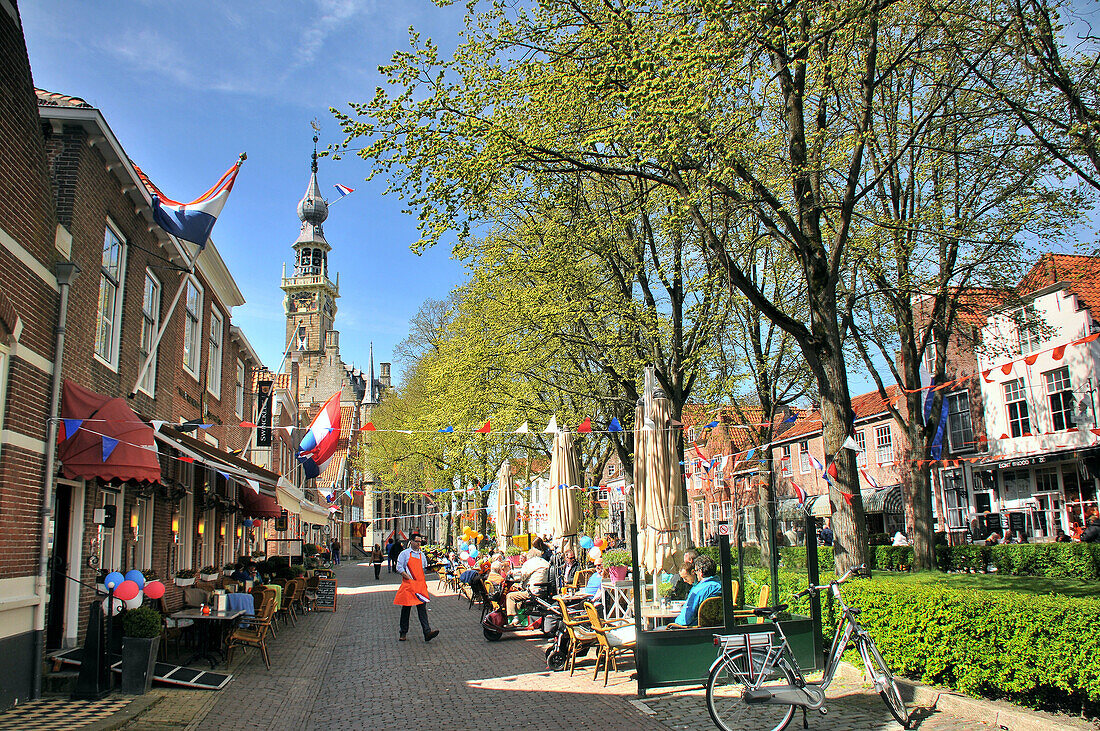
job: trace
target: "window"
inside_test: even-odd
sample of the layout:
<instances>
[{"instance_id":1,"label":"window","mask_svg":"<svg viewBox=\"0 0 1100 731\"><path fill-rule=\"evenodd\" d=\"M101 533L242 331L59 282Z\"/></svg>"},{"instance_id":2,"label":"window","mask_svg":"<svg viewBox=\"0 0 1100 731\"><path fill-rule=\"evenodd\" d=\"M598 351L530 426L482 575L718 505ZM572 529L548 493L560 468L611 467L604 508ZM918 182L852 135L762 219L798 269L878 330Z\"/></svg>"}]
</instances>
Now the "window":
<instances>
[{"instance_id":1,"label":"window","mask_svg":"<svg viewBox=\"0 0 1100 731\"><path fill-rule=\"evenodd\" d=\"M160 324L161 290L160 283L148 269L146 274L142 310L141 361L144 362L154 351L154 344ZM156 370L156 358L154 354L149 361L148 368L139 386L141 390L151 396L155 394Z\"/></svg>"},{"instance_id":2,"label":"window","mask_svg":"<svg viewBox=\"0 0 1100 731\"><path fill-rule=\"evenodd\" d=\"M710 505L710 516L712 522L717 522L719 519L719 511L720 507L718 503L712 502Z\"/></svg>"},{"instance_id":3,"label":"window","mask_svg":"<svg viewBox=\"0 0 1100 731\"><path fill-rule=\"evenodd\" d=\"M598 491L597 496L597 500L601 502L607 502L609 498L608 489L605 487L601 487Z\"/></svg>"},{"instance_id":4,"label":"window","mask_svg":"<svg viewBox=\"0 0 1100 731\"><path fill-rule=\"evenodd\" d=\"M866 446L866 435L863 430L855 431L855 440L859 450L856 457L858 467L866 467L867 463Z\"/></svg>"},{"instance_id":5,"label":"window","mask_svg":"<svg viewBox=\"0 0 1100 731\"><path fill-rule=\"evenodd\" d=\"M207 390L217 398L220 398L220 393L222 369L223 318L216 308L211 307L210 317L207 382Z\"/></svg>"},{"instance_id":6,"label":"window","mask_svg":"<svg viewBox=\"0 0 1100 731\"><path fill-rule=\"evenodd\" d=\"M781 474L786 475L791 474L791 445L784 445L782 448L782 455L780 463Z\"/></svg>"},{"instance_id":7,"label":"window","mask_svg":"<svg viewBox=\"0 0 1100 731\"><path fill-rule=\"evenodd\" d=\"M179 528L178 539L179 545L178 568L192 568L195 527L194 516L194 497L189 490L180 500L179 513ZM194 465L190 463L181 463L180 482L189 489L193 482L193 473Z\"/></svg>"},{"instance_id":8,"label":"window","mask_svg":"<svg viewBox=\"0 0 1100 731\"><path fill-rule=\"evenodd\" d=\"M1031 487L1029 470L1006 470L1001 473L1003 486L1002 495L1002 501L1021 501L1030 497L1032 492Z\"/></svg>"},{"instance_id":9,"label":"window","mask_svg":"<svg viewBox=\"0 0 1100 731\"><path fill-rule=\"evenodd\" d=\"M136 542L134 554L134 564L131 568L141 569L153 567L153 534L154 498L140 498L135 502L134 513L137 517Z\"/></svg>"},{"instance_id":10,"label":"window","mask_svg":"<svg viewBox=\"0 0 1100 731\"><path fill-rule=\"evenodd\" d=\"M723 520L729 520L732 515L732 501L723 501L721 505L722 511L722 516Z\"/></svg>"},{"instance_id":11,"label":"window","mask_svg":"<svg viewBox=\"0 0 1100 731\"><path fill-rule=\"evenodd\" d=\"M967 501L967 493L962 474L957 471L944 474L944 492L946 516L946 524L949 529L960 529L966 527Z\"/></svg>"},{"instance_id":12,"label":"window","mask_svg":"<svg viewBox=\"0 0 1100 731\"><path fill-rule=\"evenodd\" d=\"M607 465L607 476L612 478L615 474L615 466L613 463Z\"/></svg>"},{"instance_id":13,"label":"window","mask_svg":"<svg viewBox=\"0 0 1100 731\"><path fill-rule=\"evenodd\" d=\"M947 394L948 416L948 444L952 452L967 452L972 451L976 448L970 410L970 400L968 391Z\"/></svg>"},{"instance_id":14,"label":"window","mask_svg":"<svg viewBox=\"0 0 1100 731\"><path fill-rule=\"evenodd\" d=\"M687 441L690 442L695 442L696 438L696 427L692 426L688 428Z\"/></svg>"},{"instance_id":15,"label":"window","mask_svg":"<svg viewBox=\"0 0 1100 731\"><path fill-rule=\"evenodd\" d=\"M104 490L102 495L103 499L103 506L114 505L116 510L114 527L108 528L101 524L97 526L97 536L99 544L99 550L100 568L110 571L119 570L123 568L122 564L123 524L129 529L128 518L122 511L124 503L124 492L115 492Z\"/></svg>"},{"instance_id":16,"label":"window","mask_svg":"<svg viewBox=\"0 0 1100 731\"><path fill-rule=\"evenodd\" d=\"M1009 425L1009 432L1012 437L1018 437L1031 434L1030 422L1023 378L1010 381L1003 384Z\"/></svg>"},{"instance_id":17,"label":"window","mask_svg":"<svg viewBox=\"0 0 1100 731\"><path fill-rule=\"evenodd\" d=\"M894 460L891 429L889 424L875 427L875 438L877 457L877 462L881 465L892 464Z\"/></svg>"},{"instance_id":18,"label":"window","mask_svg":"<svg viewBox=\"0 0 1100 731\"><path fill-rule=\"evenodd\" d=\"M194 281L189 281L186 295L183 364L185 370L197 379L199 374L202 324L202 291Z\"/></svg>"},{"instance_id":19,"label":"window","mask_svg":"<svg viewBox=\"0 0 1100 731\"><path fill-rule=\"evenodd\" d=\"M1050 405L1054 432L1076 427L1074 415L1075 406L1074 399L1068 366L1063 366L1043 374L1046 382L1046 387Z\"/></svg>"},{"instance_id":20,"label":"window","mask_svg":"<svg viewBox=\"0 0 1100 731\"><path fill-rule=\"evenodd\" d=\"M243 362L239 358L236 362L236 381L235 404L236 414L239 418L243 418L244 414L244 395L245 367Z\"/></svg>"},{"instance_id":21,"label":"window","mask_svg":"<svg viewBox=\"0 0 1100 731\"><path fill-rule=\"evenodd\" d=\"M810 461L809 456L808 440L800 442L800 469L801 473L808 473L810 470Z\"/></svg>"},{"instance_id":22,"label":"window","mask_svg":"<svg viewBox=\"0 0 1100 731\"><path fill-rule=\"evenodd\" d=\"M1058 472L1056 468L1037 469L1035 473L1036 493L1046 492L1055 493L1059 492L1059 485Z\"/></svg>"},{"instance_id":23,"label":"window","mask_svg":"<svg viewBox=\"0 0 1100 731\"><path fill-rule=\"evenodd\" d=\"M125 241L108 220L106 226L102 254L97 324L95 346L95 355L102 361L113 368L117 366L118 337L122 306L123 273L125 254Z\"/></svg>"},{"instance_id":24,"label":"window","mask_svg":"<svg viewBox=\"0 0 1100 731\"><path fill-rule=\"evenodd\" d=\"M1043 321L1033 306L1029 305L1012 313L1011 317L1015 321L1017 329L1017 342L1020 354L1029 354L1040 349L1044 338L1042 331Z\"/></svg>"}]
</instances>

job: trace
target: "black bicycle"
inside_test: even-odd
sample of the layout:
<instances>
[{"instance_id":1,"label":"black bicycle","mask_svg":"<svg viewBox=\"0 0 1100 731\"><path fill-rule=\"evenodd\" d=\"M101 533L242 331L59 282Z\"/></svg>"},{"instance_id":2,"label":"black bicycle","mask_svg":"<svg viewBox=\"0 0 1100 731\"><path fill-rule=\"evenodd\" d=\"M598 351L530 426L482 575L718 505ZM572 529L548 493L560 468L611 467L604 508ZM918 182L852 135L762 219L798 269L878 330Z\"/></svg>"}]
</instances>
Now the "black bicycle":
<instances>
[{"instance_id":1,"label":"black bicycle","mask_svg":"<svg viewBox=\"0 0 1100 731\"><path fill-rule=\"evenodd\" d=\"M839 587L853 575L865 570L860 565L827 585L811 587L793 596L797 599L825 590L830 590L842 612L822 680L807 682L792 652L777 616L788 608L787 604L755 609L754 614L773 623L776 630L734 635L715 635L715 644L722 648L710 670L706 693L708 711L717 727L726 731L739 731L743 729L762 729L781 731L789 724L797 707L827 713L825 691L833 679L843 654L851 642L855 644L868 675L893 716L904 728L908 728L909 715L894 676L870 636L858 621L859 610L844 603Z\"/></svg>"}]
</instances>

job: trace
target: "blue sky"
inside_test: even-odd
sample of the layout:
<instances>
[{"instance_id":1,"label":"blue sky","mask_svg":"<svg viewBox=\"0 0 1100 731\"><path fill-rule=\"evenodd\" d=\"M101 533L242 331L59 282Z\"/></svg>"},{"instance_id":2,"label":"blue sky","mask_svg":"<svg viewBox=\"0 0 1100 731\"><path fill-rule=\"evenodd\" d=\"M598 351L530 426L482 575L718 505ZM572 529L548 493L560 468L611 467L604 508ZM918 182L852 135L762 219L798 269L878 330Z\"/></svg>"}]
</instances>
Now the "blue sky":
<instances>
[{"instance_id":1,"label":"blue sky","mask_svg":"<svg viewBox=\"0 0 1100 731\"><path fill-rule=\"evenodd\" d=\"M382 80L376 69L397 49L407 47L409 25L450 49L458 42L463 6L440 9L429 0L399 0L395 3L358 0L239 2L120 0L111 3L46 0L23 0L20 5L34 82L42 88L80 97L99 108L131 158L173 199L190 200L207 190L243 151L249 155L212 236L248 302L232 313L267 365L276 367L283 351L285 321L279 280L300 226L294 210L308 183L313 118L321 120L321 146L343 139L328 107L369 99ZM409 319L427 297L442 298L463 278L462 266L441 248L416 257L408 246L418 238L413 217L402 214L399 199L381 196L382 182L365 183L366 162L354 158L320 162L319 181L327 198L335 199L335 182L357 189L355 193L332 208L324 230L333 250L329 258L330 276L341 273L337 320L344 360L365 368L372 339L376 362L391 360L392 347L406 336Z\"/></svg>"}]
</instances>

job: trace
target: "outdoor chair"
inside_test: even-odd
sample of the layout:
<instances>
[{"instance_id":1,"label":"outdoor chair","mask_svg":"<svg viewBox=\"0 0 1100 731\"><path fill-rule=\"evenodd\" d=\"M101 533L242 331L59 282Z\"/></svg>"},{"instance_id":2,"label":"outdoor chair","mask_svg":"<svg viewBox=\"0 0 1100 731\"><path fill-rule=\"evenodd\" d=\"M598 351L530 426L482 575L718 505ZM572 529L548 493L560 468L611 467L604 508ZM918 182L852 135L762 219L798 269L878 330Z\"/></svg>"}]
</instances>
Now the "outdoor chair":
<instances>
[{"instance_id":1,"label":"outdoor chair","mask_svg":"<svg viewBox=\"0 0 1100 731\"><path fill-rule=\"evenodd\" d=\"M294 606L299 612L303 614L307 611L306 602L306 597L307 579L299 577L294 580L295 586Z\"/></svg>"},{"instance_id":2,"label":"outdoor chair","mask_svg":"<svg viewBox=\"0 0 1100 731\"><path fill-rule=\"evenodd\" d=\"M595 571L594 569L580 569L575 574L571 582L563 586L563 593L570 594L575 593L585 586Z\"/></svg>"},{"instance_id":3,"label":"outdoor chair","mask_svg":"<svg viewBox=\"0 0 1100 731\"><path fill-rule=\"evenodd\" d=\"M272 618L275 611L273 594L269 600L265 600L260 612L254 617L235 629L230 635L227 642L227 666L231 663L233 651L237 646L249 646L258 648L267 669L270 670L271 665L266 645L267 636L271 629Z\"/></svg>"},{"instance_id":4,"label":"outdoor chair","mask_svg":"<svg viewBox=\"0 0 1100 731\"><path fill-rule=\"evenodd\" d=\"M277 609L276 615L290 621L296 625L296 615L294 609L294 604L297 585L295 581L287 581L283 589L283 597L282 606Z\"/></svg>"},{"instance_id":5,"label":"outdoor chair","mask_svg":"<svg viewBox=\"0 0 1100 731\"><path fill-rule=\"evenodd\" d=\"M304 589L303 600L303 604L307 610L312 610L316 607L317 590L319 586L320 577L314 576L306 580Z\"/></svg>"},{"instance_id":6,"label":"outdoor chair","mask_svg":"<svg viewBox=\"0 0 1100 731\"><path fill-rule=\"evenodd\" d=\"M618 671L617 656L626 651L633 652L636 646L636 635L633 624L633 620L627 618L616 620L603 621L599 616L596 606L590 602L585 602L584 605L590 625L597 638L597 655L595 668L594 679L598 679L601 661L605 670L604 687L608 684L609 672L612 666Z\"/></svg>"},{"instance_id":7,"label":"outdoor chair","mask_svg":"<svg viewBox=\"0 0 1100 731\"><path fill-rule=\"evenodd\" d=\"M592 631L587 618L587 613L581 608L571 607L559 596L556 600L562 615L562 620L570 639L570 654L566 664L571 676L574 672L577 655L580 650L587 649L597 642L597 635Z\"/></svg>"},{"instance_id":8,"label":"outdoor chair","mask_svg":"<svg viewBox=\"0 0 1100 731\"><path fill-rule=\"evenodd\" d=\"M770 587L767 585L762 585L759 590L758 601L754 608L763 608L768 606ZM755 621L756 619L753 608L747 608L733 611L733 619L747 619L751 618Z\"/></svg>"},{"instance_id":9,"label":"outdoor chair","mask_svg":"<svg viewBox=\"0 0 1100 731\"><path fill-rule=\"evenodd\" d=\"M193 619L174 619L170 617L165 600L162 596L157 602L157 609L161 613L163 621L159 653L164 661L168 660L167 647L169 641L174 641L176 654L179 657L181 641L185 633L190 633L194 623Z\"/></svg>"}]
</instances>

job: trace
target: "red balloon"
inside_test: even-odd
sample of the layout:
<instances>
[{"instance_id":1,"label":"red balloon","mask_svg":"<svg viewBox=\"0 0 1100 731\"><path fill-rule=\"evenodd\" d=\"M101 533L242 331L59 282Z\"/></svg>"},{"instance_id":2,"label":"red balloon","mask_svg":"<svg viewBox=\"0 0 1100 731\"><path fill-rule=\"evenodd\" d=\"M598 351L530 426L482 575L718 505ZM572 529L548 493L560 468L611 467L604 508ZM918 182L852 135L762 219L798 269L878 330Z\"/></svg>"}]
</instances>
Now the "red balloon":
<instances>
[{"instance_id":1,"label":"red balloon","mask_svg":"<svg viewBox=\"0 0 1100 731\"><path fill-rule=\"evenodd\" d=\"M471 557L470 557L468 558L467 559L468 565L472 567L475 565L475 559ZM117 596L117 592L116 590L116 594Z\"/></svg>"},{"instance_id":2,"label":"red balloon","mask_svg":"<svg viewBox=\"0 0 1100 731\"><path fill-rule=\"evenodd\" d=\"M257 518L253 520L253 527L254 527L258 528L262 526L262 520Z\"/></svg>"},{"instance_id":3,"label":"red balloon","mask_svg":"<svg viewBox=\"0 0 1100 731\"><path fill-rule=\"evenodd\" d=\"M146 596L151 599L156 600L162 598L165 592L165 587L161 581L151 581L146 583L144 590Z\"/></svg>"},{"instance_id":4,"label":"red balloon","mask_svg":"<svg viewBox=\"0 0 1100 731\"><path fill-rule=\"evenodd\" d=\"M139 591L140 591L135 581L127 580L121 583L115 590L114 595L118 598L127 601L136 597Z\"/></svg>"}]
</instances>

